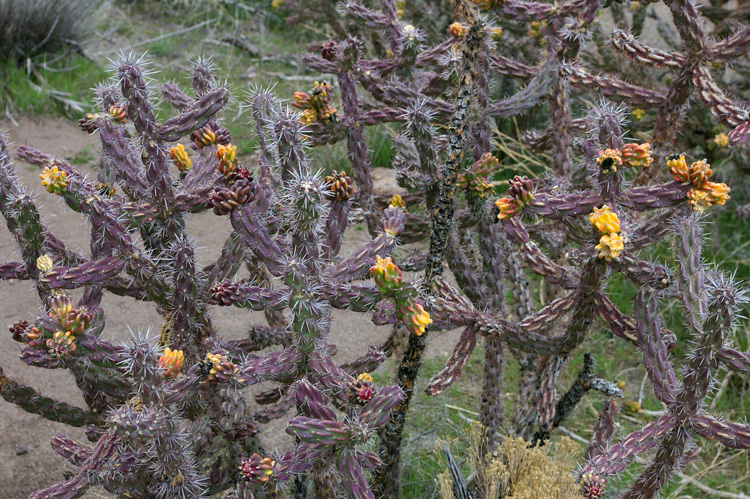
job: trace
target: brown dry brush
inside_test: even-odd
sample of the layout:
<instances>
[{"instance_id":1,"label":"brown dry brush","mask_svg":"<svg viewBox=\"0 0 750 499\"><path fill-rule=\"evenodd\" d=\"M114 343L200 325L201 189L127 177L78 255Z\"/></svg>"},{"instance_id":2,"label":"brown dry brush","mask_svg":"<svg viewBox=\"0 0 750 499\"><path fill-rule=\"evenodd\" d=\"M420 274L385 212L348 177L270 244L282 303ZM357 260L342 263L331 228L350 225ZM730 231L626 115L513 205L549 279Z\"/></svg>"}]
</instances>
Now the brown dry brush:
<instances>
[{"instance_id":1,"label":"brown dry brush","mask_svg":"<svg viewBox=\"0 0 750 499\"><path fill-rule=\"evenodd\" d=\"M592 388L608 397L576 477L578 491L589 498L601 497L608 482L645 451L656 450L653 459L622 497L653 497L694 454L698 435L734 448L750 448L750 427L708 415L704 403L718 369L749 370L750 355L731 348L732 329L744 297L729 277L704 265L701 254L702 214L726 203L730 187L715 180L710 163L672 154L675 136L690 99L726 123L735 122L732 140L742 142L746 115L712 79L712 65L736 59L745 31L724 42L707 38L693 3L670 3L683 47L681 53L659 53L626 36L617 43L640 64L660 64L676 73L668 88L656 90L586 68L582 54L600 5L588 0L558 4L457 0L445 37L403 20L410 10L392 0L382 0L374 7L351 1L325 14L341 25L339 38L321 43L319 53L304 55L307 66L336 80L295 94L291 109L263 89L249 95L260 152L256 165L241 164L220 115L230 96L203 59L194 66L191 92L167 83L159 92L175 109L174 117L159 122L154 111L155 94L142 60L122 56L113 79L97 88L97 111L82 118L80 128L101 138L102 150L95 180L82 175L66 162L23 146L18 156L42 169L42 185L90 220L91 257L71 251L41 221L32 198L17 181L4 144L0 158L0 210L21 249L21 261L2 264L2 278L34 281L45 312L31 323L19 321L10 328L14 339L24 344L21 361L41 368L70 370L87 404L84 409L61 403L2 375L2 397L30 412L86 429L91 446L59 436L51 444L80 472L32 497L77 497L93 485L136 497L199 497L229 490L235 496L397 498L404 423L430 329L464 329L444 369L426 384L427 393L436 396L456 381L480 339L486 346L480 419L487 437L479 448L482 457L517 438L541 446ZM606 330L637 349L665 414L618 442L612 440L621 389L598 376L590 354L572 385L564 390L558 379L585 339ZM550 168L546 178L514 177L504 197L494 196L498 159L491 155L493 133L505 118L538 112L547 109L543 128L526 134L526 144L549 154ZM328 338L332 307L370 313L372 322L393 327L393 337L349 364L337 363ZM164 318L159 339L138 335L125 345L105 341L104 292L152 302ZM383 197L374 193L367 133L384 122L397 124L395 174L402 192ZM230 220L233 228L217 261L200 269L184 221L191 214L209 210ZM241 341L223 338L210 319L213 304L264 311L269 325L255 327ZM692 345L680 377L669 354L676 335L661 327L660 302L677 297L683 306ZM628 140L623 108L610 101L660 107L653 145ZM309 161L306 148L345 141L352 172L323 175ZM529 25L537 46L506 55L498 31L478 7L498 13L511 27ZM377 387L370 376L405 330L408 336L393 386ZM263 449L258 436L265 422L284 417L295 445L286 451ZM516 408L507 418L503 411L503 369L511 355L522 366ZM631 310L620 310L607 295L607 284L618 272L641 290ZM339 256L342 235L355 215L365 221L372 240L348 257ZM677 234L672 263L652 262L641 255L670 234ZM539 306L532 300L531 274L541 277L547 300ZM428 241L429 251L396 252L397 243ZM421 283L406 282L401 270L425 271ZM596 105L580 106L580 97L594 88ZM494 98L494 84L515 90L507 98ZM242 395L249 387L261 409L253 410ZM234 278L242 264L251 272L248 281ZM442 278L446 262L459 288ZM277 383L271 390L253 388L262 382ZM69 289L84 290L74 304ZM366 42L351 33L371 33Z\"/></svg>"}]
</instances>

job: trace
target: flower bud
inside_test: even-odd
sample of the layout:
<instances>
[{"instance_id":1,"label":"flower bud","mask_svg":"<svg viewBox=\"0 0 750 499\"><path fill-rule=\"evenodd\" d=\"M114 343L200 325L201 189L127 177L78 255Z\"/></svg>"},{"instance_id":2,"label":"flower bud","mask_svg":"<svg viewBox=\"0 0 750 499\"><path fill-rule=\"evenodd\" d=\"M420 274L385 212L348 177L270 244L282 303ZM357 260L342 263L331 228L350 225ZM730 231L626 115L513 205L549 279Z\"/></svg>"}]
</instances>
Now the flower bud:
<instances>
[{"instance_id":1,"label":"flower bud","mask_svg":"<svg viewBox=\"0 0 750 499\"><path fill-rule=\"evenodd\" d=\"M687 164L686 163L684 155L673 154L667 157L667 163L670 173L677 182L685 183L689 181L690 177Z\"/></svg>"},{"instance_id":2,"label":"flower bud","mask_svg":"<svg viewBox=\"0 0 750 499\"><path fill-rule=\"evenodd\" d=\"M184 355L182 350L172 350L168 347L166 347L163 354L159 357L158 362L159 367L164 371L164 377L169 378L177 377L180 368L184 362Z\"/></svg>"},{"instance_id":3,"label":"flower bud","mask_svg":"<svg viewBox=\"0 0 750 499\"><path fill-rule=\"evenodd\" d=\"M521 177L517 176L509 181L509 195L514 198L521 207L524 206L534 199L533 190L533 182L525 176Z\"/></svg>"},{"instance_id":4,"label":"flower bud","mask_svg":"<svg viewBox=\"0 0 750 499\"><path fill-rule=\"evenodd\" d=\"M688 170L691 183L697 188L703 189L708 180L713 174L710 164L704 159L692 163Z\"/></svg>"},{"instance_id":5,"label":"flower bud","mask_svg":"<svg viewBox=\"0 0 750 499\"><path fill-rule=\"evenodd\" d=\"M276 463L269 458L261 458L259 454L254 454L249 458L243 458L240 465L239 470L242 480L260 485L268 481L273 474L273 469Z\"/></svg>"},{"instance_id":6,"label":"flower bud","mask_svg":"<svg viewBox=\"0 0 750 499\"><path fill-rule=\"evenodd\" d=\"M236 157L237 151L237 147L233 145L222 145L217 145L216 155L218 160L219 160L218 169L223 175L227 175L235 169L237 165L237 161Z\"/></svg>"},{"instance_id":7,"label":"flower bud","mask_svg":"<svg viewBox=\"0 0 750 499\"><path fill-rule=\"evenodd\" d=\"M639 168L647 168L652 164L654 160L651 155L650 143L638 144L629 143L624 145L620 150L622 157L623 163L630 167Z\"/></svg>"},{"instance_id":8,"label":"flower bud","mask_svg":"<svg viewBox=\"0 0 750 499\"><path fill-rule=\"evenodd\" d=\"M389 203L389 208L399 208L403 210L406 210L406 205L402 197L398 194L394 194L391 199Z\"/></svg>"},{"instance_id":9,"label":"flower bud","mask_svg":"<svg viewBox=\"0 0 750 499\"><path fill-rule=\"evenodd\" d=\"M101 115L94 113L87 113L78 121L79 127L81 130L89 134L94 133L98 128L98 121L101 117Z\"/></svg>"},{"instance_id":10,"label":"flower bud","mask_svg":"<svg viewBox=\"0 0 750 499\"><path fill-rule=\"evenodd\" d=\"M606 482L600 477L591 473L586 473L581 478L581 492L585 499L600 499L604 493Z\"/></svg>"},{"instance_id":11,"label":"flower bud","mask_svg":"<svg viewBox=\"0 0 750 499\"><path fill-rule=\"evenodd\" d=\"M170 156L175 163L177 167L180 172L185 172L191 169L192 165L191 160L185 148L182 144L177 144L176 146L169 149Z\"/></svg>"},{"instance_id":12,"label":"flower bud","mask_svg":"<svg viewBox=\"0 0 750 499\"><path fill-rule=\"evenodd\" d=\"M117 104L110 106L109 111L110 116L119 122L123 122L128 118L128 114L126 106L122 104Z\"/></svg>"},{"instance_id":13,"label":"flower bud","mask_svg":"<svg viewBox=\"0 0 750 499\"><path fill-rule=\"evenodd\" d=\"M207 377L208 381L227 381L235 376L239 371L238 367L224 356L225 355L219 354L207 353L203 363L208 370Z\"/></svg>"},{"instance_id":14,"label":"flower bud","mask_svg":"<svg viewBox=\"0 0 750 499\"><path fill-rule=\"evenodd\" d=\"M208 127L203 127L203 128L196 130L191 133L191 138L195 145L200 149L217 143L217 138L215 133Z\"/></svg>"},{"instance_id":15,"label":"flower bud","mask_svg":"<svg viewBox=\"0 0 750 499\"><path fill-rule=\"evenodd\" d=\"M402 322L409 331L419 336L425 332L427 326L433 322L428 312L425 311L422 305L411 299L407 304L398 306L398 310L402 318Z\"/></svg>"},{"instance_id":16,"label":"flower bud","mask_svg":"<svg viewBox=\"0 0 750 499\"><path fill-rule=\"evenodd\" d=\"M383 259L376 255L376 263L370 268L370 272L380 292L385 295L390 294L401 286L402 282L402 273L398 267L392 262L391 257Z\"/></svg>"},{"instance_id":17,"label":"flower bud","mask_svg":"<svg viewBox=\"0 0 750 499\"><path fill-rule=\"evenodd\" d=\"M353 188L350 183L350 181L345 172L338 173L334 170L330 175L326 177L326 185L328 190L333 193L334 198L336 201L343 202L348 201L353 193Z\"/></svg>"}]
</instances>

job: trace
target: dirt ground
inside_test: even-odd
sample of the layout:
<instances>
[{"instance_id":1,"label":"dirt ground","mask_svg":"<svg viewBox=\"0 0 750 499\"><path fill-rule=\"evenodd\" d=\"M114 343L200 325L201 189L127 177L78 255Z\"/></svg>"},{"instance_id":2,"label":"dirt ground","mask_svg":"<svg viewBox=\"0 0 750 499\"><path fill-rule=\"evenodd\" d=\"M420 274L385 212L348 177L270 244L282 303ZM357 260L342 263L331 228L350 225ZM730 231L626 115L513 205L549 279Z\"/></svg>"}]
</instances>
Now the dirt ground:
<instances>
[{"instance_id":1,"label":"dirt ground","mask_svg":"<svg viewBox=\"0 0 750 499\"><path fill-rule=\"evenodd\" d=\"M0 399L0 482L3 486L0 498L19 499L28 497L29 493L61 480L63 472L72 468L48 445L52 435L61 434L86 442L83 430L48 421L38 416L27 413ZM96 151L96 136L90 136L80 131L75 123L59 119L40 119L20 118L17 127L8 121L0 121L0 130L7 130L13 157L18 145L34 146L57 157L71 159L86 149ZM37 204L45 222L69 247L89 256L89 229L83 217L67 208L58 197L49 194L41 187L37 168L16 159L16 172L21 182L35 195ZM83 407L84 402L70 375L63 370L48 370L27 366L18 359L21 349L7 332L0 335L0 364L7 374L59 400ZM104 336L119 341L127 341L132 332L151 330L158 333L162 325L161 318L151 304L108 294L103 302L107 323ZM355 358L366 350L367 345L382 344L391 329L373 325L364 315L334 310L330 342L338 346L338 360L345 361ZM204 265L217 258L230 227L226 220L209 213L192 216L188 221L189 232L196 240L196 254L199 264ZM0 323L9 325L20 319L30 319L40 311L40 302L28 281L2 281L0 285ZM214 307L212 311L218 330L228 337L242 337L249 326L256 322L264 323L263 315L229 307ZM458 330L432 337L428 350L428 356L447 356L458 337ZM16 244L4 227L0 232L0 257L3 261L20 260ZM288 444L281 422L265 429L264 436L266 448L283 447ZM366 232L350 228L341 255L358 248L366 238ZM390 170L382 169L374 174L378 187L385 192L393 192L394 184ZM103 497L102 491L94 490L84 497Z\"/></svg>"}]
</instances>

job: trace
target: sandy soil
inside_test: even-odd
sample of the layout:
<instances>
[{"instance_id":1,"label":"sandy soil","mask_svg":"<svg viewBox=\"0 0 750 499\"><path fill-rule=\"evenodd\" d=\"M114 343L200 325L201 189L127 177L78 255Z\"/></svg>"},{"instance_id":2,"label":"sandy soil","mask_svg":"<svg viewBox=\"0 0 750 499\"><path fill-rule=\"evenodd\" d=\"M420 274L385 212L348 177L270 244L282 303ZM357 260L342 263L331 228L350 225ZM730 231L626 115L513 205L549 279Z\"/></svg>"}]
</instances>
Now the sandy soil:
<instances>
[{"instance_id":1,"label":"sandy soil","mask_svg":"<svg viewBox=\"0 0 750 499\"><path fill-rule=\"evenodd\" d=\"M82 441L87 441L82 430L55 423L25 412L2 400L0 406L0 482L5 486L0 497L7 499L25 499L31 491L48 486L61 479L64 471L71 468L51 448L49 441L52 436L61 433ZM73 123L62 120L21 118L18 127L0 120L0 130L8 130L13 156L18 145L30 145L61 158L70 159L86 149L96 151L96 143ZM37 205L45 221L66 244L85 255L89 254L89 230L83 217L71 211L56 197L47 193L40 185L36 168L17 160L16 170L21 182L35 194ZM29 384L43 393L72 404L84 406L84 402L70 375L66 371L41 369L25 365L17 358L21 350L8 333L0 334L0 364L8 375ZM330 342L338 346L338 360L345 361L355 358L365 351L367 344L382 344L391 329L373 325L365 316L335 310ZM125 342L133 331L161 330L161 318L150 304L110 295L104 301L107 323L104 335ZM196 256L201 265L211 262L218 256L230 227L225 218L207 213L193 216L188 222L189 232L196 240ZM0 322L9 325L19 319L30 318L41 310L38 297L28 282L5 282L0 282ZM250 324L265 322L262 315L227 307L215 307L212 312L219 330L227 337L242 337ZM432 337L428 351L429 356L448 355L458 336L458 330ZM6 229L0 231L0 256L4 260L20 260L16 245ZM264 430L265 443L269 449L287 444L282 424L276 424ZM356 250L366 238L366 232L350 229L341 254ZM379 188L386 192L394 192L394 183L389 170L382 169L374 174ZM100 491L91 491L84 497L102 497Z\"/></svg>"}]
</instances>

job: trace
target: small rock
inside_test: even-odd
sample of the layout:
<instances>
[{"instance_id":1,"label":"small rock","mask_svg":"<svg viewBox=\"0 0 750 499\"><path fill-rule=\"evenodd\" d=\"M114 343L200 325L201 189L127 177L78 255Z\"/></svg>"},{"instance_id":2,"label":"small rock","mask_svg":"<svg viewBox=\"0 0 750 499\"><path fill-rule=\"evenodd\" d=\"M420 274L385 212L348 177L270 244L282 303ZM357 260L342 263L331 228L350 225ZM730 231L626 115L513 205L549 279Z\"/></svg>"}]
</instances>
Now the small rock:
<instances>
[{"instance_id":1,"label":"small rock","mask_svg":"<svg viewBox=\"0 0 750 499\"><path fill-rule=\"evenodd\" d=\"M20 456L28 453L28 450L23 446L19 444L14 444L14 447L15 455Z\"/></svg>"}]
</instances>

